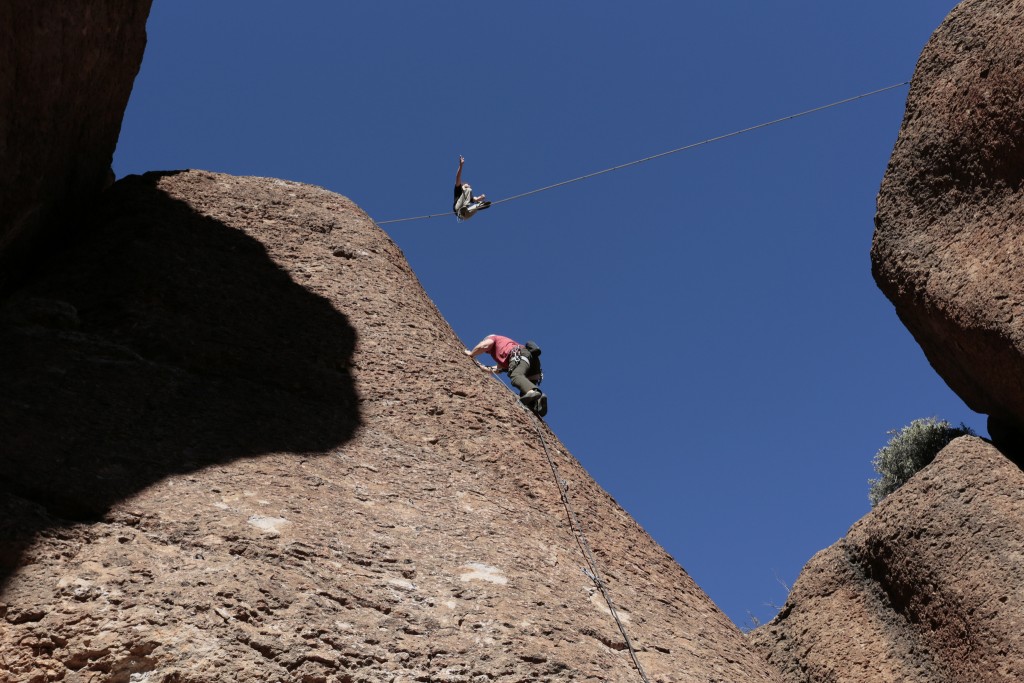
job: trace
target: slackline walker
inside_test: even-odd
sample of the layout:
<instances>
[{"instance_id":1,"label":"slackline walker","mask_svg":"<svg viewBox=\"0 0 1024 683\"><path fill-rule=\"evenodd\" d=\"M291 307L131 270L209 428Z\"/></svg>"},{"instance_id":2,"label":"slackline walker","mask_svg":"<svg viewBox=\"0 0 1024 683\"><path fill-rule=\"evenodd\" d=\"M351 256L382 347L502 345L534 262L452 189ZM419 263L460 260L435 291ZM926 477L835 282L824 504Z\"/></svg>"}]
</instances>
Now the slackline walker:
<instances>
[{"instance_id":1,"label":"slackline walker","mask_svg":"<svg viewBox=\"0 0 1024 683\"><path fill-rule=\"evenodd\" d=\"M905 81L875 90L776 119L670 150L546 186L494 201L485 202L487 207L494 206L591 178L625 168L636 165L750 132L862 99L907 85L911 82ZM452 215L450 212L444 212L376 222L378 225L414 221Z\"/></svg>"},{"instance_id":2,"label":"slackline walker","mask_svg":"<svg viewBox=\"0 0 1024 683\"><path fill-rule=\"evenodd\" d=\"M535 415L529 415L543 448L545 455L560 493L561 499L567 513L570 528L589 566L589 570L583 568L583 573L588 576L600 590L605 600L611 615L616 623L640 677L646 683L650 682L637 656L636 651L620 618L607 588L601 576L596 559L591 549L583 527L568 496L568 483L561 476L556 463L551 454L540 425L544 421ZM516 403L528 410L522 403Z\"/></svg>"}]
</instances>

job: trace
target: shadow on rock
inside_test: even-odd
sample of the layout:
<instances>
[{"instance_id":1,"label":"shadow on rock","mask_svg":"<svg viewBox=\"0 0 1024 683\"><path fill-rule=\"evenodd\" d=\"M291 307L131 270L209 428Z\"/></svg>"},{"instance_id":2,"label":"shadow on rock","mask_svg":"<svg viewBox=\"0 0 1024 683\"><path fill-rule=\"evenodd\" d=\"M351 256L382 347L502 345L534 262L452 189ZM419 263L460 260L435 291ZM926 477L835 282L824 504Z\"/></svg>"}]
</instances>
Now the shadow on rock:
<instances>
[{"instance_id":1,"label":"shadow on rock","mask_svg":"<svg viewBox=\"0 0 1024 683\"><path fill-rule=\"evenodd\" d=\"M269 452L326 452L350 439L359 424L358 399L348 367L357 336L345 317L326 300L297 284L269 258L262 243L199 213L155 188L157 174L125 179L106 193L81 241L65 250L0 307L0 581L22 561L23 550L40 531L56 533L68 524L99 519L114 505L164 477Z\"/></svg>"},{"instance_id":2,"label":"shadow on rock","mask_svg":"<svg viewBox=\"0 0 1024 683\"><path fill-rule=\"evenodd\" d=\"M1024 430L1011 418L1001 417L990 415L987 420L987 427L992 445L998 449L1006 457L1020 468L1024 470Z\"/></svg>"}]
</instances>

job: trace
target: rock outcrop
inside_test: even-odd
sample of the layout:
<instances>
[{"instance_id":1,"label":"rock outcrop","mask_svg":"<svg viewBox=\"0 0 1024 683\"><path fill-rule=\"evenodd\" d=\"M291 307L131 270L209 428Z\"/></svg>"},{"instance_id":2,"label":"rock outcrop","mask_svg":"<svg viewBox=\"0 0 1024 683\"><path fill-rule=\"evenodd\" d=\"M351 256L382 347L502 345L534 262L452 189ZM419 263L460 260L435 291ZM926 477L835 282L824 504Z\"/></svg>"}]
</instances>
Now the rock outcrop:
<instances>
[{"instance_id":1,"label":"rock outcrop","mask_svg":"<svg viewBox=\"0 0 1024 683\"><path fill-rule=\"evenodd\" d=\"M1004 429L1024 435L1024 116L1024 0L964 0L946 19L925 47L914 74L902 127L879 194L872 257L874 277L939 374L973 410L989 415L993 438L1002 438Z\"/></svg>"},{"instance_id":2,"label":"rock outcrop","mask_svg":"<svg viewBox=\"0 0 1024 683\"><path fill-rule=\"evenodd\" d=\"M6 386L0 402L0 527L4 580L0 601L0 678L23 681L466 681L637 681L641 680L585 560L544 450L547 444L639 660L652 681L779 682L778 676L675 562L595 483L548 429L517 405L511 392L464 357L461 343L422 290L397 247L351 201L318 188L282 181L193 171L126 178L109 190L81 242L2 305L0 312L0 371Z\"/></svg>"},{"instance_id":3,"label":"rock outcrop","mask_svg":"<svg viewBox=\"0 0 1024 683\"><path fill-rule=\"evenodd\" d=\"M36 0L7 0L0 4L0 289L27 264L30 252L49 248L75 230L74 217L109 182L110 166L123 115L142 57L146 39L145 26L152 0L96 0L68 2L40 2Z\"/></svg>"},{"instance_id":4,"label":"rock outcrop","mask_svg":"<svg viewBox=\"0 0 1024 683\"><path fill-rule=\"evenodd\" d=\"M950 14L925 47L913 79L901 131L880 191L872 255L874 277L941 376L975 411L990 414L990 432L1018 460L1024 415L1024 172L1024 0L965 0ZM992 444L974 437L961 437L945 448L934 461L849 530L845 538L814 556L802 572L780 614L750 638L788 683L935 683L1007 683L1024 680L1024 595L1019 588L1024 581L1024 472Z\"/></svg>"},{"instance_id":5,"label":"rock outcrop","mask_svg":"<svg viewBox=\"0 0 1024 683\"><path fill-rule=\"evenodd\" d=\"M1024 680L1024 591L1024 473L988 443L975 437L960 437L944 449L933 462L851 528L846 538L816 555L803 570L779 616L753 634L752 640L781 671L786 682L876 683L894 681L913 683L1005 683Z\"/></svg>"}]
</instances>

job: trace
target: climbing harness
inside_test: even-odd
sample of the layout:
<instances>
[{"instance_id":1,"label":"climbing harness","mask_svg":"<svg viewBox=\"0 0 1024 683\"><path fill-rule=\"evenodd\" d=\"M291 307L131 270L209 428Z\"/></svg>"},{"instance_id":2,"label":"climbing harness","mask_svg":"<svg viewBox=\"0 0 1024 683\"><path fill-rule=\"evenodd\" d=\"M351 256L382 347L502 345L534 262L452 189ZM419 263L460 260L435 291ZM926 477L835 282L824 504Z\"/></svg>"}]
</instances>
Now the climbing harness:
<instances>
[{"instance_id":1,"label":"climbing harness","mask_svg":"<svg viewBox=\"0 0 1024 683\"><path fill-rule=\"evenodd\" d=\"M511 351L507 362L508 368L507 372L511 376L512 371L521 363L526 363L528 369L531 365L531 359L524 356L523 352L524 350L522 346L517 346Z\"/></svg>"},{"instance_id":2,"label":"climbing harness","mask_svg":"<svg viewBox=\"0 0 1024 683\"><path fill-rule=\"evenodd\" d=\"M463 222L470 219L478 212L489 208L493 203L489 201L473 202L459 210L454 212L456 217L459 222Z\"/></svg>"},{"instance_id":3,"label":"climbing harness","mask_svg":"<svg viewBox=\"0 0 1024 683\"><path fill-rule=\"evenodd\" d=\"M601 592L607 604L609 610L616 623L637 670L644 683L650 683L625 628L619 616L605 583L601 577L596 559L591 549L583 527L574 509L568 496L568 483L561 476L556 463L551 454L540 425L542 421L539 417L531 414L532 422L545 453L549 465L551 469L569 520L570 527L589 565L589 569L583 568L583 573L594 582Z\"/></svg>"},{"instance_id":4,"label":"climbing harness","mask_svg":"<svg viewBox=\"0 0 1024 683\"><path fill-rule=\"evenodd\" d=\"M677 153L733 137L852 102L910 84L910 81L905 81L878 89L780 118L714 137L671 150L663 152L598 171L491 202L489 206L494 206L573 183ZM376 224L380 225L427 219L451 215L446 212L382 221Z\"/></svg>"}]
</instances>

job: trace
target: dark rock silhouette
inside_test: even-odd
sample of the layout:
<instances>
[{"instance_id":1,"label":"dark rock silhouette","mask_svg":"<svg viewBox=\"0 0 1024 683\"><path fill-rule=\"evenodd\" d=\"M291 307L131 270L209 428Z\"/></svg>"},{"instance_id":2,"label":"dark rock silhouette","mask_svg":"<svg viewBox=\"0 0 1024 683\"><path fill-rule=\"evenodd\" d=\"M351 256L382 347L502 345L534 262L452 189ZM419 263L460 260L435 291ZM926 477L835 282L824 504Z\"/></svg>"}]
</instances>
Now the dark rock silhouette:
<instances>
[{"instance_id":1,"label":"dark rock silhouette","mask_svg":"<svg viewBox=\"0 0 1024 683\"><path fill-rule=\"evenodd\" d=\"M110 182L110 166L122 119L146 43L145 26L152 0L99 0L64 2L39 2L35 0L7 0L0 4L0 292L35 260L34 254L49 252L77 230L82 208Z\"/></svg>"}]
</instances>

